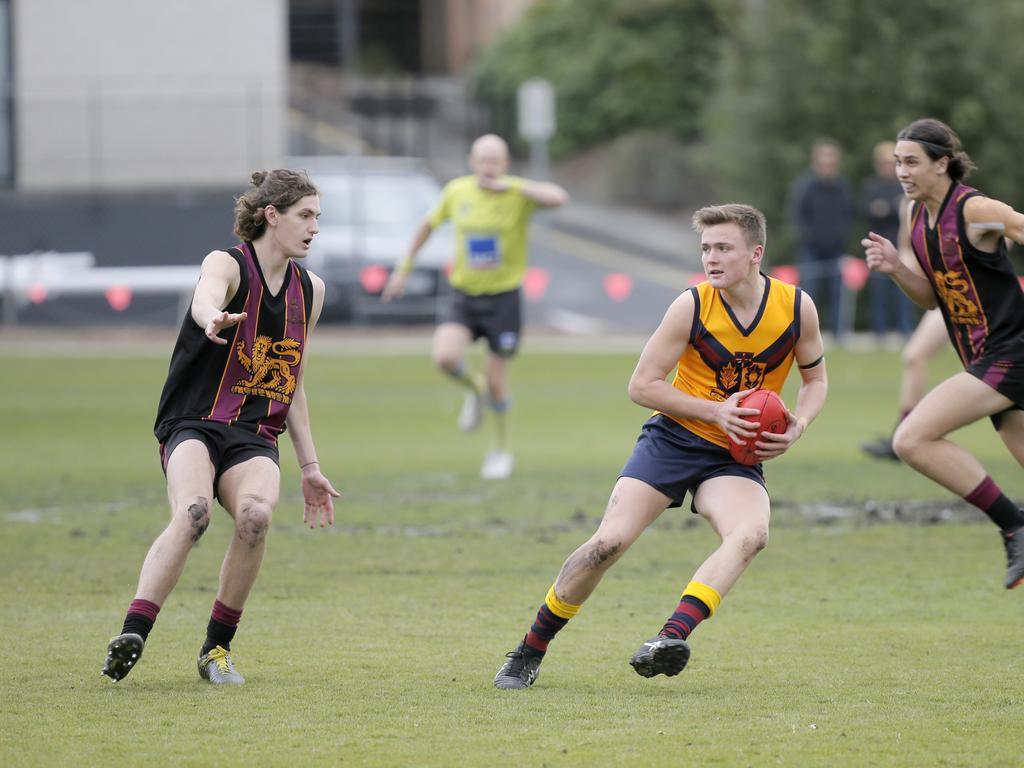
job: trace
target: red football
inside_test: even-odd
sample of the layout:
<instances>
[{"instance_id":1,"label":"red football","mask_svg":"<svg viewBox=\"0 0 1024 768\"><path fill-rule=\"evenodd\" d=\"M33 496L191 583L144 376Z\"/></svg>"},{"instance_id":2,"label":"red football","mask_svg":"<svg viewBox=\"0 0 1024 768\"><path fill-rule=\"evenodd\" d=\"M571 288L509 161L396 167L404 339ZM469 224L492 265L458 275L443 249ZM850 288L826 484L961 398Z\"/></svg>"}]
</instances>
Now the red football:
<instances>
[{"instance_id":1,"label":"red football","mask_svg":"<svg viewBox=\"0 0 1024 768\"><path fill-rule=\"evenodd\" d=\"M754 465L760 461L756 454L757 448L755 443L762 439L760 433L765 432L780 434L788 429L787 409L781 397L772 390L760 389L748 395L738 403L740 407L761 409L760 417L747 417L752 422L758 424L758 435L739 444L730 440L729 449L732 456L737 462L747 465Z\"/></svg>"}]
</instances>

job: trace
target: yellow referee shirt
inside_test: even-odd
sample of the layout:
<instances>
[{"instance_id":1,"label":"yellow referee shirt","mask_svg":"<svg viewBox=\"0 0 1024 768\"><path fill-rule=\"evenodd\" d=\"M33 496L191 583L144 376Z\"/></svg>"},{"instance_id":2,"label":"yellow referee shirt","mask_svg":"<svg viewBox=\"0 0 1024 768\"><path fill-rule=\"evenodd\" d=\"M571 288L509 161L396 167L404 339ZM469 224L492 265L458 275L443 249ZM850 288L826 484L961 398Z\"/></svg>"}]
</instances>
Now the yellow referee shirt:
<instances>
[{"instance_id":1,"label":"yellow referee shirt","mask_svg":"<svg viewBox=\"0 0 1024 768\"><path fill-rule=\"evenodd\" d=\"M453 287L470 295L496 294L519 288L525 274L527 262L527 232L530 216L537 205L522 194L520 188L524 180L516 177L505 177L512 186L502 193L481 189L472 174L451 180L445 187L438 203L428 216L429 223L435 228L447 220L452 220L455 230L456 244L455 263L449 279Z\"/></svg>"}]
</instances>

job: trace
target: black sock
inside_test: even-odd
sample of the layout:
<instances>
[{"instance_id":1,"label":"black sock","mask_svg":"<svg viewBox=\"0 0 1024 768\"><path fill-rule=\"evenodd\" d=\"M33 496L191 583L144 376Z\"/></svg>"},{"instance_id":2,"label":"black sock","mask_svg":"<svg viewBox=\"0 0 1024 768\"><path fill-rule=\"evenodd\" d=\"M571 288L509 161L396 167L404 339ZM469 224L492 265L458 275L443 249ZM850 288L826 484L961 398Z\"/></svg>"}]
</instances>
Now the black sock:
<instances>
[{"instance_id":1,"label":"black sock","mask_svg":"<svg viewBox=\"0 0 1024 768\"><path fill-rule=\"evenodd\" d=\"M141 636L144 642L148 637L155 622L146 616L138 613L127 613L122 630L122 634L131 633L137 634Z\"/></svg>"},{"instance_id":2,"label":"black sock","mask_svg":"<svg viewBox=\"0 0 1024 768\"><path fill-rule=\"evenodd\" d=\"M233 626L228 625L211 618L208 624L206 640L201 650L201 655L206 654L216 646L221 646L225 651L230 651L230 645L237 629L237 625Z\"/></svg>"},{"instance_id":3,"label":"black sock","mask_svg":"<svg viewBox=\"0 0 1024 768\"><path fill-rule=\"evenodd\" d=\"M1024 511L1017 507L1017 504L1001 493L999 500L993 506L986 510L986 514L1005 532L1011 532L1023 526L1024 526Z\"/></svg>"},{"instance_id":4,"label":"black sock","mask_svg":"<svg viewBox=\"0 0 1024 768\"><path fill-rule=\"evenodd\" d=\"M1004 532L1010 532L1024 526L1024 512L1002 492L990 477L986 476L982 482L969 494L965 496L965 500L981 510Z\"/></svg>"},{"instance_id":5,"label":"black sock","mask_svg":"<svg viewBox=\"0 0 1024 768\"><path fill-rule=\"evenodd\" d=\"M140 598L134 598L128 608L122 630L122 634L132 633L140 635L144 642L151 631L161 607L154 602Z\"/></svg>"}]
</instances>

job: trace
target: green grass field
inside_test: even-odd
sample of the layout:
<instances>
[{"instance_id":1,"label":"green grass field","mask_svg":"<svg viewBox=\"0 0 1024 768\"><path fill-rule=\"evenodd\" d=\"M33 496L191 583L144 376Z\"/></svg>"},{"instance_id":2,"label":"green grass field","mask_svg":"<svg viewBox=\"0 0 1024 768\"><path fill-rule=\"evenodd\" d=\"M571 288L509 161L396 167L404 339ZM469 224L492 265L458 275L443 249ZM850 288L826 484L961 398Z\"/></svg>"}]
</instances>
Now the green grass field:
<instances>
[{"instance_id":1,"label":"green grass field","mask_svg":"<svg viewBox=\"0 0 1024 768\"><path fill-rule=\"evenodd\" d=\"M217 570L232 528L220 510L161 614L138 669L116 686L99 675L108 638L118 632L146 549L167 520L163 481L150 428L169 348L158 346L150 356L20 354L9 344L0 416L5 427L0 466L0 663L0 764L5 766L94 765L420 765L1007 766L1024 765L1020 646L1023 595L1002 590L1002 549L994 529L968 514L939 525L876 523L862 512L868 501L948 501L949 494L905 468L862 459L856 444L891 427L898 372L897 353L830 352L831 402L794 451L765 468L778 511L771 542L714 617L694 633L692 663L679 678L643 680L625 663L636 646L660 627L692 571L716 543L708 527L683 510L668 511L611 572L577 619L554 641L536 687L526 692L496 692L490 682L505 653L521 638L566 554L591 533L646 413L626 399L625 386L638 353L561 354L528 347L513 369L515 478L488 484L476 477L487 433L464 437L453 428L461 397L418 355L323 354L311 357L306 382L323 469L345 495L333 530L304 529L294 457L283 444L283 489L262 572L235 641L233 657L249 683L239 689L214 689L198 680L194 663L216 588ZM959 433L1010 496L1024 498L1023 474L986 424ZM786 501L850 512L827 525L811 524ZM935 365L935 377L955 369L951 355Z\"/></svg>"}]
</instances>

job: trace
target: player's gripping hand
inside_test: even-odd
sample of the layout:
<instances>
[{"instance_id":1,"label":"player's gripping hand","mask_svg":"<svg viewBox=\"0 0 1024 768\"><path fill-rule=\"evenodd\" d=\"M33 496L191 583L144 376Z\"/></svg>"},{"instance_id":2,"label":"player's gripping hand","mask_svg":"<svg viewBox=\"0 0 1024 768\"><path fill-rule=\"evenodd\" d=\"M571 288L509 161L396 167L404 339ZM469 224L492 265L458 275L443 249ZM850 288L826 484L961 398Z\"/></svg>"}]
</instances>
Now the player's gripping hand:
<instances>
[{"instance_id":1,"label":"player's gripping hand","mask_svg":"<svg viewBox=\"0 0 1024 768\"><path fill-rule=\"evenodd\" d=\"M754 445L758 449L756 454L760 461L765 461L779 456L786 452L803 433L804 429L803 425L799 423L795 415L787 409L786 413L788 425L786 432L782 433L761 432L759 440Z\"/></svg>"},{"instance_id":2,"label":"player's gripping hand","mask_svg":"<svg viewBox=\"0 0 1024 768\"><path fill-rule=\"evenodd\" d=\"M869 232L868 237L863 239L861 243L865 250L865 257L866 263L870 270L885 274L892 273L901 264L898 256L896 247L886 238L873 232Z\"/></svg>"},{"instance_id":3,"label":"player's gripping hand","mask_svg":"<svg viewBox=\"0 0 1024 768\"><path fill-rule=\"evenodd\" d=\"M219 337L220 331L226 328L234 326L246 319L247 312L237 313L220 312L212 317L207 323L205 329L205 334L212 342L222 345L227 344L226 340Z\"/></svg>"},{"instance_id":4,"label":"player's gripping hand","mask_svg":"<svg viewBox=\"0 0 1024 768\"><path fill-rule=\"evenodd\" d=\"M342 496L321 472L318 464L312 463L302 470L302 490L304 501L304 508L303 521L312 528L316 526L317 519L321 528L334 523L334 510L333 499Z\"/></svg>"},{"instance_id":5,"label":"player's gripping hand","mask_svg":"<svg viewBox=\"0 0 1024 768\"><path fill-rule=\"evenodd\" d=\"M758 417L760 410L752 408L742 408L738 404L743 398L755 391L753 388L735 393L727 399L718 404L715 414L714 422L724 431L731 441L737 444L742 444L746 439L757 436L756 425L752 425L750 420L745 417Z\"/></svg>"}]
</instances>

